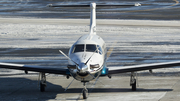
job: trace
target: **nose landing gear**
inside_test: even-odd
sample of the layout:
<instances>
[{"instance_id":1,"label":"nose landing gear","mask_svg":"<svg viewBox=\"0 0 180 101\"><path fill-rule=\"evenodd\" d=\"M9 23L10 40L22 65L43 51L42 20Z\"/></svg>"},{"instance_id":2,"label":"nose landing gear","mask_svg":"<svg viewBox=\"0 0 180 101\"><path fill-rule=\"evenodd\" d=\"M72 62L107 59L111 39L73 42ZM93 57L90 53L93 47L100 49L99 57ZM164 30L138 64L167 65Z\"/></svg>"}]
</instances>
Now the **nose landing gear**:
<instances>
[{"instance_id":1,"label":"nose landing gear","mask_svg":"<svg viewBox=\"0 0 180 101\"><path fill-rule=\"evenodd\" d=\"M83 99L87 99L88 88L87 90L86 86L86 82L83 82L84 87L82 92L83 98Z\"/></svg>"}]
</instances>

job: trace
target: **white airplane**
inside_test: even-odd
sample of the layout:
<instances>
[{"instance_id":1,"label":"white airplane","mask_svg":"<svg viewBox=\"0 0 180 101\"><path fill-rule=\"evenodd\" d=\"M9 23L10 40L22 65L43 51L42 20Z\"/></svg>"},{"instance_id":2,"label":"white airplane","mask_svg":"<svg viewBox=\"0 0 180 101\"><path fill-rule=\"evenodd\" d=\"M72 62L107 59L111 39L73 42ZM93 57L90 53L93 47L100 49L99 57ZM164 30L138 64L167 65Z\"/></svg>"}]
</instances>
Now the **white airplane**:
<instances>
[{"instance_id":1,"label":"white airplane","mask_svg":"<svg viewBox=\"0 0 180 101\"><path fill-rule=\"evenodd\" d=\"M75 79L82 82L84 85L83 94L82 92L83 98L84 99L88 98L87 97L87 93L88 91L86 87L86 83L91 81L94 80L98 80L99 77L103 76L107 76L111 79L111 75L121 73L131 72L130 83L131 86L133 91L136 90L136 83L135 72L144 70L148 70L152 73L152 69L163 68L178 66L180 66L180 61L161 63L147 64L131 66L124 66L111 70L111 68L108 69L106 65L107 53L106 45L104 41L101 37L96 34L96 3L92 3L89 5L85 5L90 7L91 12L90 17L90 33L86 35L81 36L72 46L69 50L69 52L68 56L65 54L60 50L60 51L64 56L68 58L68 63L67 69L55 68L49 68L38 66L29 66L20 64L4 63L0 62L0 68L6 68L10 69L23 70L26 74L29 71L39 72L40 76L41 76L40 81L41 79L40 86L40 91L43 92L45 91L46 83L46 77L45 73L47 73L65 75L66 75L68 79L70 75L71 76ZM59 6L48 5L54 7L72 7L68 5ZM133 6L140 6L140 4L136 4Z\"/></svg>"}]
</instances>

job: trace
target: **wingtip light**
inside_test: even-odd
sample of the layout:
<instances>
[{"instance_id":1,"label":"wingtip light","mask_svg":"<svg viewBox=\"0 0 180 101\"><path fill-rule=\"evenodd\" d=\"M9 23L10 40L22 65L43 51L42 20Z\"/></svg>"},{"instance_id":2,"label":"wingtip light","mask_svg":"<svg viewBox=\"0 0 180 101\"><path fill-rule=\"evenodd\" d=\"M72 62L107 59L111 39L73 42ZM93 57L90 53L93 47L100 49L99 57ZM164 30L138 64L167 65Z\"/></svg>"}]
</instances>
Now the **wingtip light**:
<instances>
[{"instance_id":1,"label":"wingtip light","mask_svg":"<svg viewBox=\"0 0 180 101\"><path fill-rule=\"evenodd\" d=\"M139 3L135 3L135 6L141 6L141 4Z\"/></svg>"},{"instance_id":2,"label":"wingtip light","mask_svg":"<svg viewBox=\"0 0 180 101\"><path fill-rule=\"evenodd\" d=\"M54 5L51 4L47 4L47 7L52 7Z\"/></svg>"}]
</instances>

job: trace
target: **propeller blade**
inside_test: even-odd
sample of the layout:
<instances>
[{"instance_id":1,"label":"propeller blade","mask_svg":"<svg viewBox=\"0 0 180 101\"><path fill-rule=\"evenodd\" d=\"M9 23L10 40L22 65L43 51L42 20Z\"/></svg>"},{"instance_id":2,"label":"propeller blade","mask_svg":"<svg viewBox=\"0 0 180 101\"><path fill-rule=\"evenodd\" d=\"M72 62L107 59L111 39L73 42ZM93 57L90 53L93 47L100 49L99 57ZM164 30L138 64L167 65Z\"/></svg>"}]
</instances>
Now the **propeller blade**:
<instances>
[{"instance_id":1,"label":"propeller blade","mask_svg":"<svg viewBox=\"0 0 180 101\"><path fill-rule=\"evenodd\" d=\"M99 80L99 81L103 86L104 84L98 79L100 77L98 76L96 80L98 81ZM95 80L95 78L90 72L86 72L93 77Z\"/></svg>"},{"instance_id":2,"label":"propeller blade","mask_svg":"<svg viewBox=\"0 0 180 101\"><path fill-rule=\"evenodd\" d=\"M87 64L96 51L98 51L98 49L96 49L91 56L86 62L85 65L87 65Z\"/></svg>"},{"instance_id":3,"label":"propeller blade","mask_svg":"<svg viewBox=\"0 0 180 101\"><path fill-rule=\"evenodd\" d=\"M77 67L78 65L78 64L70 58L63 52L60 50L59 51L62 55L63 53L63 55L74 63L76 64Z\"/></svg>"},{"instance_id":4,"label":"propeller blade","mask_svg":"<svg viewBox=\"0 0 180 101\"><path fill-rule=\"evenodd\" d=\"M68 91L67 90L74 80L74 78L69 85L68 85L64 91Z\"/></svg>"},{"instance_id":5,"label":"propeller blade","mask_svg":"<svg viewBox=\"0 0 180 101\"><path fill-rule=\"evenodd\" d=\"M60 53L64 55L64 56L70 60L71 60L65 53L60 50L59 51Z\"/></svg>"}]
</instances>

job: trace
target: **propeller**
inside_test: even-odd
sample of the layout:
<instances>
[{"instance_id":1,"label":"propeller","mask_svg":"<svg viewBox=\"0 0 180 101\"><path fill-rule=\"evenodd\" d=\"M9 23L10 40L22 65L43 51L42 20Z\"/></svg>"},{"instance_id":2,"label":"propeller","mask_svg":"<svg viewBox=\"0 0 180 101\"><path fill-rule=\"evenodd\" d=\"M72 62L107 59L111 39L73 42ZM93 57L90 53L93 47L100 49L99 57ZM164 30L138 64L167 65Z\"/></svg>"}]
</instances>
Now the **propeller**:
<instances>
[{"instance_id":1,"label":"propeller","mask_svg":"<svg viewBox=\"0 0 180 101\"><path fill-rule=\"evenodd\" d=\"M78 67L78 69L82 72L88 72L88 73L90 72L85 70L88 70L88 66L87 65L89 61L92 57L94 54L98 49L96 49L93 53L88 59L85 63L80 63Z\"/></svg>"},{"instance_id":2,"label":"propeller","mask_svg":"<svg viewBox=\"0 0 180 101\"><path fill-rule=\"evenodd\" d=\"M69 85L68 85L64 91L68 91L67 90L74 80L74 78Z\"/></svg>"},{"instance_id":3,"label":"propeller","mask_svg":"<svg viewBox=\"0 0 180 101\"><path fill-rule=\"evenodd\" d=\"M98 76L95 83L95 85L98 80L99 80L99 82L103 85L104 85L99 79L99 77L101 76ZM89 72L87 73L90 75L95 79L95 77Z\"/></svg>"},{"instance_id":4,"label":"propeller","mask_svg":"<svg viewBox=\"0 0 180 101\"><path fill-rule=\"evenodd\" d=\"M78 68L79 64L78 64L66 55L63 51L59 50L60 53L63 54L63 55L74 63L75 63Z\"/></svg>"},{"instance_id":5,"label":"propeller","mask_svg":"<svg viewBox=\"0 0 180 101\"><path fill-rule=\"evenodd\" d=\"M99 79L100 76L98 76L94 83L94 84L91 85L92 89L91 87L88 94L88 97L94 88L98 80L103 86L105 86Z\"/></svg>"},{"instance_id":6,"label":"propeller","mask_svg":"<svg viewBox=\"0 0 180 101\"><path fill-rule=\"evenodd\" d=\"M92 57L97 50L98 52L98 48L96 48L96 49L90 57L86 62L85 65L87 65L87 64Z\"/></svg>"}]
</instances>

